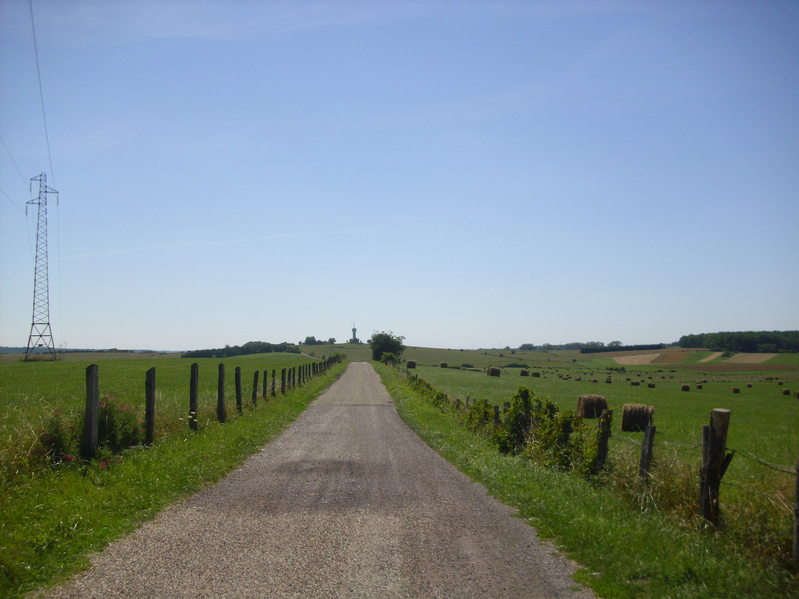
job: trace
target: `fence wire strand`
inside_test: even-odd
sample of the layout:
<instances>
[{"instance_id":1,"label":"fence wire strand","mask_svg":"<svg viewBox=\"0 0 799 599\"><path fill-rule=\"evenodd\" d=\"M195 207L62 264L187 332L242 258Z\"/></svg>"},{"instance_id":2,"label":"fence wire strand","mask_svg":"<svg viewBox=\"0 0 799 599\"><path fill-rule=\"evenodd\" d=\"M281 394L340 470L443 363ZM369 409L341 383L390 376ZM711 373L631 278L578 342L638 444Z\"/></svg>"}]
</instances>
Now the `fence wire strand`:
<instances>
[{"instance_id":1,"label":"fence wire strand","mask_svg":"<svg viewBox=\"0 0 799 599\"><path fill-rule=\"evenodd\" d=\"M735 448L726 448L733 452L733 453L776 471L792 475L796 475L798 469L787 466L771 463L748 451L733 449Z\"/></svg>"}]
</instances>

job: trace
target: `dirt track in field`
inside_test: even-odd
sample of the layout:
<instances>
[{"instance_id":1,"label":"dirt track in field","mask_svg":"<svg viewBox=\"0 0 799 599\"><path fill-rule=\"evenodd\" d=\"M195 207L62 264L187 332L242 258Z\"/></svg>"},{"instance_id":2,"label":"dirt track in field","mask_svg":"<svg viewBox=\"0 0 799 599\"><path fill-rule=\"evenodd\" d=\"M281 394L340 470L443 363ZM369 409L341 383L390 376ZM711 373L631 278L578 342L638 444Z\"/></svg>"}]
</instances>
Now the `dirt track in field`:
<instances>
[{"instance_id":1,"label":"dirt track in field","mask_svg":"<svg viewBox=\"0 0 799 599\"><path fill-rule=\"evenodd\" d=\"M593 597L570 578L575 566L538 539L533 529L433 452L400 420L389 396L370 364L356 363L279 437L221 482L162 512L157 518L92 558L92 568L63 586L51 590L50 597L233 598L321 598L344 597L407 598L457 597L518 598Z\"/></svg>"}]
</instances>

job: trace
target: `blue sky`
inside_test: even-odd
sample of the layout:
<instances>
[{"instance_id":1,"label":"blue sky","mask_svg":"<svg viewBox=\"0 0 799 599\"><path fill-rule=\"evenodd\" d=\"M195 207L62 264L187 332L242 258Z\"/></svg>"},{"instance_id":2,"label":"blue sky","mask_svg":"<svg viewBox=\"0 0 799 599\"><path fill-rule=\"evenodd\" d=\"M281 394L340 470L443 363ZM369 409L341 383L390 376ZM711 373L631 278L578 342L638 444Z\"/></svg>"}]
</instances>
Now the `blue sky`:
<instances>
[{"instance_id":1,"label":"blue sky","mask_svg":"<svg viewBox=\"0 0 799 599\"><path fill-rule=\"evenodd\" d=\"M640 343L673 341L683 334L709 331L799 328L799 4L716 2L53 2L33 0L52 164L50 169L41 110L28 2L7 0L0 4L0 131L10 153L0 146L0 345L24 345L30 328L35 220L20 209L31 196L24 181L44 170L62 201L50 210L51 321L57 346L188 349L257 340L296 341L308 335L345 340L354 320L363 339L375 330L393 330L413 345L462 348L592 340Z\"/></svg>"}]
</instances>

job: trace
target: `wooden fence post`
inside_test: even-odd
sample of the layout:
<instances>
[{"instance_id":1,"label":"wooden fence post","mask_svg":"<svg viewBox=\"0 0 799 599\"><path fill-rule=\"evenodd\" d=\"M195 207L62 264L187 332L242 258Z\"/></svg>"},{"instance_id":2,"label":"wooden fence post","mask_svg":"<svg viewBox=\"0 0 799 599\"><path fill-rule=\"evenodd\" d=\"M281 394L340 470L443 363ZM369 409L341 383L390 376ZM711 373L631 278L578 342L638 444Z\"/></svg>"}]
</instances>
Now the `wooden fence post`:
<instances>
[{"instance_id":1,"label":"wooden fence post","mask_svg":"<svg viewBox=\"0 0 799 599\"><path fill-rule=\"evenodd\" d=\"M189 428L194 431L198 431L198 394L199 372L199 366L196 362L191 365L190 384L189 413Z\"/></svg>"},{"instance_id":2,"label":"wooden fence post","mask_svg":"<svg viewBox=\"0 0 799 599\"><path fill-rule=\"evenodd\" d=\"M257 398L259 386L259 370L255 370L253 376L252 396L251 397L253 405L254 407L257 403Z\"/></svg>"},{"instance_id":3,"label":"wooden fence post","mask_svg":"<svg viewBox=\"0 0 799 599\"><path fill-rule=\"evenodd\" d=\"M94 457L97 446L98 440L99 402L99 373L97 364L92 364L86 368L86 398L84 427L81 444L81 456L85 459L90 459Z\"/></svg>"},{"instance_id":4,"label":"wooden fence post","mask_svg":"<svg viewBox=\"0 0 799 599\"><path fill-rule=\"evenodd\" d=\"M267 398L268 370L264 368L263 373L263 378L262 399L265 401Z\"/></svg>"},{"instance_id":5,"label":"wooden fence post","mask_svg":"<svg viewBox=\"0 0 799 599\"><path fill-rule=\"evenodd\" d=\"M274 397L276 396L276 370L272 368L271 375L271 396Z\"/></svg>"},{"instance_id":6,"label":"wooden fence post","mask_svg":"<svg viewBox=\"0 0 799 599\"><path fill-rule=\"evenodd\" d=\"M652 425L648 425L645 429L642 443L641 454L639 465L639 476L644 484L647 484L650 477L650 467L653 455L653 444L656 431L656 427Z\"/></svg>"},{"instance_id":7,"label":"wooden fence post","mask_svg":"<svg viewBox=\"0 0 799 599\"><path fill-rule=\"evenodd\" d=\"M599 417L596 440L597 444L597 454L596 459L590 470L594 475L604 468L607 459L609 438L610 438L613 410L603 409Z\"/></svg>"},{"instance_id":8,"label":"wooden fence post","mask_svg":"<svg viewBox=\"0 0 799 599\"><path fill-rule=\"evenodd\" d=\"M281 369L281 379L280 390L281 394L285 395L286 391L286 368L282 368L284 369Z\"/></svg>"},{"instance_id":9,"label":"wooden fence post","mask_svg":"<svg viewBox=\"0 0 799 599\"><path fill-rule=\"evenodd\" d=\"M153 367L146 371L145 394L145 445L152 445L154 440L155 418L155 402L156 380L156 368Z\"/></svg>"},{"instance_id":10,"label":"wooden fence post","mask_svg":"<svg viewBox=\"0 0 799 599\"><path fill-rule=\"evenodd\" d=\"M793 550L793 559L795 567L799 567L799 462L795 465L796 475L795 500L794 503L794 527Z\"/></svg>"},{"instance_id":11,"label":"wooden fence post","mask_svg":"<svg viewBox=\"0 0 799 599\"><path fill-rule=\"evenodd\" d=\"M730 418L730 410L724 409L713 409L710 414L710 426L703 426L702 451L702 466L700 470L700 509L703 517L715 526L719 524L719 495L720 483L734 454L726 454L726 442Z\"/></svg>"},{"instance_id":12,"label":"wooden fence post","mask_svg":"<svg viewBox=\"0 0 799 599\"><path fill-rule=\"evenodd\" d=\"M226 420L225 397L225 367L223 363L218 364L218 380L217 403L217 418L220 423L224 423Z\"/></svg>"},{"instance_id":13,"label":"wooden fence post","mask_svg":"<svg viewBox=\"0 0 799 599\"><path fill-rule=\"evenodd\" d=\"M235 384L236 406L237 412L241 413L243 408L242 405L242 393L241 372L241 368L237 366L234 372Z\"/></svg>"},{"instance_id":14,"label":"wooden fence post","mask_svg":"<svg viewBox=\"0 0 799 599\"><path fill-rule=\"evenodd\" d=\"M498 405L494 405L492 406L493 416L493 426L498 427L500 423L500 409Z\"/></svg>"}]
</instances>

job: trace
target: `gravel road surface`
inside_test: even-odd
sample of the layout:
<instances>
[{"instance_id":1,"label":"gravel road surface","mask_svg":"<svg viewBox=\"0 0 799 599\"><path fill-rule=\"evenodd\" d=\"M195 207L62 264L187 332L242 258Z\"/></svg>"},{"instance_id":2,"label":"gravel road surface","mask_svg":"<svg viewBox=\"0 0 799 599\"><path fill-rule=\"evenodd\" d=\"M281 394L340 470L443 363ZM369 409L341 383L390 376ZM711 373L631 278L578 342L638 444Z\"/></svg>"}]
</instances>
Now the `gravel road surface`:
<instances>
[{"instance_id":1,"label":"gravel road surface","mask_svg":"<svg viewBox=\"0 0 799 599\"><path fill-rule=\"evenodd\" d=\"M427 447L399 418L389 395L369 363L355 363L278 438L217 484L168 509L133 533L92 557L92 567L66 584L48 591L53 598L322 598L351 597L386 598L527 598L594 597L570 578L575 566L537 538L534 530L512 515L514 511L490 497L482 486L472 482Z\"/></svg>"}]
</instances>

